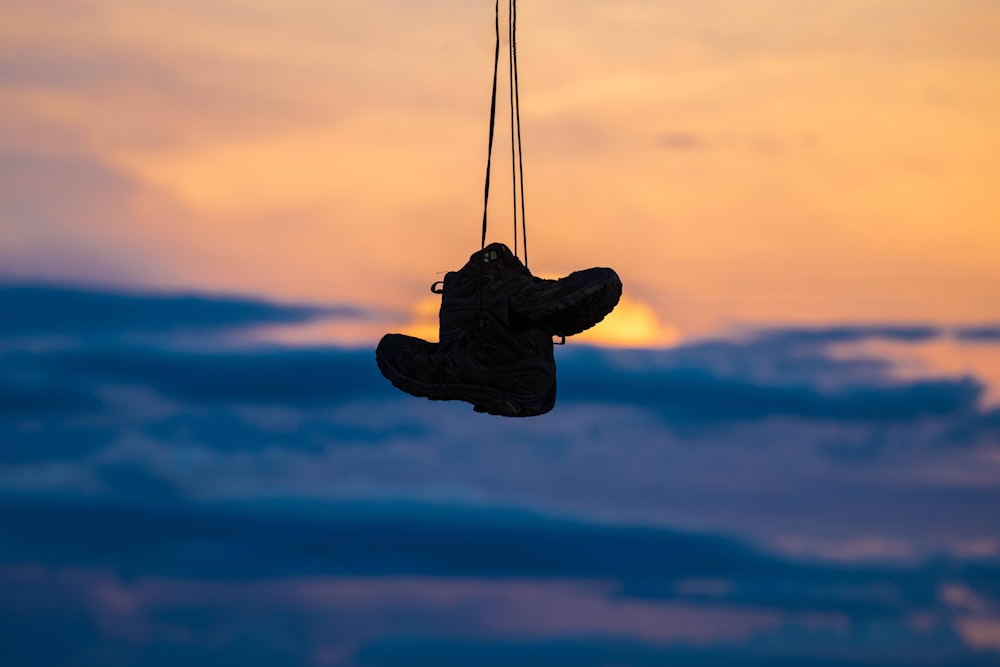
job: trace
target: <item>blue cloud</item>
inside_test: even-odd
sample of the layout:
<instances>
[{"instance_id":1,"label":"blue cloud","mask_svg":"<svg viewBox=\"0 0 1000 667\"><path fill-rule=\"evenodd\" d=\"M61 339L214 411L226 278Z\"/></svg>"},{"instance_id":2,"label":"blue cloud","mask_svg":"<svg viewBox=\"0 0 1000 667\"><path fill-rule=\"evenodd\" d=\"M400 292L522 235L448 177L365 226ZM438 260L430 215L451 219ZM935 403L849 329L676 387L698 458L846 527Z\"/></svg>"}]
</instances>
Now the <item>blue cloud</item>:
<instances>
[{"instance_id":1,"label":"blue cloud","mask_svg":"<svg viewBox=\"0 0 1000 667\"><path fill-rule=\"evenodd\" d=\"M782 655L763 647L747 646L710 648L672 645L659 646L636 642L597 638L520 641L419 639L409 638L388 639L367 647L359 653L359 664L368 667L462 667L469 665L485 667L505 667L512 665L527 667L549 667L555 665L571 665L575 667L603 667L609 665L627 665L631 667L808 667L897 667L903 665L919 665L923 667L990 667L996 663L992 655L966 656L957 641L941 647L915 637L912 644L894 655L882 657L840 645L838 652L845 657L829 658L808 649L800 649L790 655Z\"/></svg>"},{"instance_id":2,"label":"blue cloud","mask_svg":"<svg viewBox=\"0 0 1000 667\"><path fill-rule=\"evenodd\" d=\"M956 336L961 340L976 342L1000 342L1000 325L994 325L990 326L966 327L957 329Z\"/></svg>"},{"instance_id":3,"label":"blue cloud","mask_svg":"<svg viewBox=\"0 0 1000 667\"><path fill-rule=\"evenodd\" d=\"M0 309L5 315L0 321L0 338L54 335L82 337L98 334L113 334L235 328L265 324L298 323L322 317L361 318L371 317L373 313L356 306L322 307L280 305L253 299L210 296L112 292L55 286L34 285L8 286L0 287Z\"/></svg>"},{"instance_id":4,"label":"blue cloud","mask_svg":"<svg viewBox=\"0 0 1000 667\"><path fill-rule=\"evenodd\" d=\"M0 608L0 645L24 664L98 663L103 664L304 664L313 659L303 627L330 627L331 620L310 606L277 613L266 608L157 608L149 621L183 633L151 634L139 658L127 640L110 638L95 616L93 592L66 590L57 577L102 572L123 582L158 580L248 586L305 577L422 578L435 581L610 582L606 603L673 604L849 618L857 632L851 638L773 633L732 650L548 637L532 642L491 638L416 641L385 629L360 643L356 664L488 664L491 655L507 656L506 664L783 664L829 665L882 664L905 643L928 664L980 664L951 630L921 635L905 625L913 613L951 618L939 595L943 584L964 584L994 608L1000 604L1000 564L990 552L999 493L981 464L1000 431L1000 410L979 407L982 389L976 378L899 381L883 359L845 359L830 353L830 345L880 338L908 344L956 334L922 326L767 331L738 340L700 341L669 350L603 350L573 345L558 351L559 399L554 412L537 420L509 421L474 415L466 405L440 405L405 396L380 377L371 351L331 347L229 346L217 333L269 324L306 322L328 311L239 299L8 286L0 291L0 303L13 317L0 323ZM205 625L235 640L225 646L169 640ZM56 579L2 579L8 565L58 573ZM173 334L196 329L208 341L192 350ZM776 549L774 535L802 538L802 551ZM36 600L29 622L19 606L2 600ZM949 556L955 538L964 538L969 556ZM32 655L30 637L59 637ZM265 640L247 628L281 626ZM952 477L943 483L931 474L939 463ZM365 317L349 307L333 316ZM866 637L892 637L874 647Z\"/></svg>"},{"instance_id":5,"label":"blue cloud","mask_svg":"<svg viewBox=\"0 0 1000 667\"><path fill-rule=\"evenodd\" d=\"M0 466L30 463L76 463L105 447L113 440L117 433L116 428L100 424L69 424L52 413L49 405L45 412L13 412L5 414L0 410ZM27 427L21 425L24 420L30 422Z\"/></svg>"},{"instance_id":6,"label":"blue cloud","mask_svg":"<svg viewBox=\"0 0 1000 667\"><path fill-rule=\"evenodd\" d=\"M396 502L316 502L193 504L164 493L155 503L124 505L74 500L0 500L0 548L6 560L65 567L112 567L123 576L151 575L203 579L264 579L293 576L394 576L614 580L620 582L622 596L650 599L683 599L732 603L757 607L882 616L935 605L937 589L946 578L998 581L1000 564L946 565L840 566L803 562L772 555L728 537L648 527L605 525L511 510ZM729 581L731 587L719 596L675 588L676 582L693 579ZM115 471L130 476L129 484L149 485L150 480L133 471Z\"/></svg>"},{"instance_id":7,"label":"blue cloud","mask_svg":"<svg viewBox=\"0 0 1000 667\"><path fill-rule=\"evenodd\" d=\"M906 421L924 416L975 415L983 387L971 378L852 385L827 390L816 385L825 378L814 376L812 384L801 381L791 384L725 376L709 367L695 367L679 359L680 365L664 365L658 352L637 351L606 353L595 350L574 350L559 362L559 400L636 405L650 408L679 423L727 422L780 416L847 421ZM278 349L270 348L235 351L187 351L117 345L7 358L52 378L53 392L61 382L127 383L145 385L175 399L213 403L252 402L294 405L310 405L343 401L367 395L385 397L395 394L377 372L371 352L333 348ZM624 367L618 362L626 355L629 363Z\"/></svg>"},{"instance_id":8,"label":"blue cloud","mask_svg":"<svg viewBox=\"0 0 1000 667\"><path fill-rule=\"evenodd\" d=\"M560 366L560 400L577 400L642 405L657 410L674 422L716 422L784 416L812 419L852 421L905 421L925 416L974 415L983 390L983 385L971 378L890 383L884 377L880 385L855 383L833 389L821 388L822 375L814 375L809 382L756 381L744 377L723 375L706 364L697 368L678 354L675 366L655 362L655 353L633 351L614 353L614 357L598 352L578 354L574 362ZM731 344L732 348L750 357L760 350L754 344ZM609 358L627 359L628 364L609 363ZM824 365L836 362L826 358Z\"/></svg>"},{"instance_id":9,"label":"blue cloud","mask_svg":"<svg viewBox=\"0 0 1000 667\"><path fill-rule=\"evenodd\" d=\"M889 383L879 363L833 359L824 352L829 344L879 337L916 343L942 334L937 328L913 326L770 331L750 340L699 343L672 351L633 351L605 352L577 348L560 355L560 401L593 401L646 406L677 422L732 421L782 416L853 421L903 421L925 416L974 413L983 388L973 379ZM43 409L87 400L65 385L67 376L83 383L138 383L182 400L217 403L242 401L290 404L336 402L360 395L386 395L387 384L375 373L370 354L332 348L192 352L100 342L77 350L5 357L8 367L20 363L52 383L44 392L20 391L21 403ZM94 334L248 327L265 323L300 322L322 316L363 317L371 315L354 307L327 309L279 305L255 300L212 297L109 293L52 287L0 287L0 307L7 315L0 324L0 336L39 337L55 334L81 338ZM830 379L843 379L831 388Z\"/></svg>"},{"instance_id":10,"label":"blue cloud","mask_svg":"<svg viewBox=\"0 0 1000 667\"><path fill-rule=\"evenodd\" d=\"M69 387L58 387L32 380L17 382L11 378L5 378L0 374L0 419L5 415L15 415L21 417L40 415L52 412L77 411L96 407L97 402L85 392L81 392Z\"/></svg>"},{"instance_id":11,"label":"blue cloud","mask_svg":"<svg viewBox=\"0 0 1000 667\"><path fill-rule=\"evenodd\" d=\"M782 344L817 343L822 344L845 343L879 339L910 343L926 342L944 335L945 330L939 327L922 325L857 325L853 326L836 326L812 328L789 328L762 330L755 335L755 340Z\"/></svg>"},{"instance_id":12,"label":"blue cloud","mask_svg":"<svg viewBox=\"0 0 1000 667\"><path fill-rule=\"evenodd\" d=\"M400 503L313 503L282 506L252 505L194 505L177 502L158 506L131 507L74 500L50 503L26 502L0 499L0 541L8 558L37 560L50 565L96 565L114 561L127 572L181 576L261 578L303 574L601 578L697 577L730 574L777 575L786 565L729 539L650 528L601 526L510 511Z\"/></svg>"},{"instance_id":13,"label":"blue cloud","mask_svg":"<svg viewBox=\"0 0 1000 667\"><path fill-rule=\"evenodd\" d=\"M279 348L259 348L242 351L215 351L195 352L146 347L111 346L46 354L38 367L56 377L87 378L96 383L118 383L143 385L180 400L217 404L255 402L302 406L344 401L363 395L390 395L390 389L378 373L373 352L328 348L283 349Z\"/></svg>"}]
</instances>

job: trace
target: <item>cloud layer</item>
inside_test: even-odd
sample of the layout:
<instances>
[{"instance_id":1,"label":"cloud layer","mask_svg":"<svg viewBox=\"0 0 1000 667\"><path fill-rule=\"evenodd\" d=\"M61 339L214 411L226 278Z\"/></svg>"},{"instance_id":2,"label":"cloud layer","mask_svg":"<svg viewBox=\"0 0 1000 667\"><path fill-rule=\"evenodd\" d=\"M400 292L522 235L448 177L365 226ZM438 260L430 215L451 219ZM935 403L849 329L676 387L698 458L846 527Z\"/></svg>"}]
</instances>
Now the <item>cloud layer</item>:
<instances>
[{"instance_id":1,"label":"cloud layer","mask_svg":"<svg viewBox=\"0 0 1000 667\"><path fill-rule=\"evenodd\" d=\"M995 659L1000 625L1000 412L979 402L985 386L975 375L899 379L891 359L843 354L840 346L877 341L913 346L971 336L932 327L868 327L766 331L661 350L603 350L572 345L558 351L559 399L552 414L526 421L477 416L466 404L428 402L399 393L377 373L371 350L253 343L238 333L268 323L369 316L356 308L302 308L242 299L19 286L0 289L12 319L0 332L0 612L5 620L0 640L18 664L160 665L168 662L319 665L498 664L863 664L984 665ZM993 339L976 331L970 345Z\"/></svg>"}]
</instances>

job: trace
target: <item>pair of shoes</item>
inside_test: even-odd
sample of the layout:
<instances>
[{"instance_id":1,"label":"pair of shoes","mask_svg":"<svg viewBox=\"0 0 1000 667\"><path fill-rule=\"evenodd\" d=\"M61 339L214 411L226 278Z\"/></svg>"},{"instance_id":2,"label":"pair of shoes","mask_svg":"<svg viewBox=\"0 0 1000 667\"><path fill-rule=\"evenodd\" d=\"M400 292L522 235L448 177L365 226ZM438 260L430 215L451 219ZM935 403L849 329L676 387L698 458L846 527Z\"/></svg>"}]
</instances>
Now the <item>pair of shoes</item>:
<instances>
[{"instance_id":1,"label":"pair of shoes","mask_svg":"<svg viewBox=\"0 0 1000 667\"><path fill-rule=\"evenodd\" d=\"M463 268L449 273L431 289L443 296L440 311L440 342L436 344L401 334L386 334L376 350L376 359L382 374L398 388L410 394L436 400L463 400L473 404L476 411L511 417L535 416L550 411L555 404L556 376L552 336L572 336L598 323L617 305L623 287L615 271L602 267L575 272L557 281L534 277L504 244L495 243L474 254Z\"/></svg>"}]
</instances>

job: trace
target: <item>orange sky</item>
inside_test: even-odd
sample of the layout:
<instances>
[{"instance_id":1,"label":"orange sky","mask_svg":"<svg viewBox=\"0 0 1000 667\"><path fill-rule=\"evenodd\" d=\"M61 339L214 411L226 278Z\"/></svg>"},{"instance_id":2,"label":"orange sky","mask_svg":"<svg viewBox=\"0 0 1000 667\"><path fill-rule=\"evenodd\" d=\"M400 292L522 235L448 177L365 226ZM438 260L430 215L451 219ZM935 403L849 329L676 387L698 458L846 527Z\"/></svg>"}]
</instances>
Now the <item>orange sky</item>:
<instances>
[{"instance_id":1,"label":"orange sky","mask_svg":"<svg viewBox=\"0 0 1000 667\"><path fill-rule=\"evenodd\" d=\"M732 326L861 322L983 323L1000 317L1000 4L987 0L841 0L832 3L726 0L525 0L520 4L519 51L531 268L552 277L591 265L615 266L625 282L626 301L594 335L608 344L659 344ZM118 0L17 0L6 4L0 28L0 202L0 273L10 276L234 292L321 302L367 304L406 314L396 328L423 312L432 322L436 304L426 290L442 271L458 268L478 245L492 53L492 2L467 0L272 1L205 0L141 3ZM491 239L510 242L509 138L500 119ZM375 340L380 330L333 331L332 335Z\"/></svg>"}]
</instances>

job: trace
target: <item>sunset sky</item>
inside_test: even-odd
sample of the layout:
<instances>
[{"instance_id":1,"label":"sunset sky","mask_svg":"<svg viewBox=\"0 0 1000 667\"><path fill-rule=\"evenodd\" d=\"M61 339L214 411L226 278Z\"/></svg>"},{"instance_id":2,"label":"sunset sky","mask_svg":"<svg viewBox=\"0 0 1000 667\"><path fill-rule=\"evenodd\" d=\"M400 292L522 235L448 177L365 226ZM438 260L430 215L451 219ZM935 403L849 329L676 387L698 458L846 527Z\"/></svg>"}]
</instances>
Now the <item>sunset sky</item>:
<instances>
[{"instance_id":1,"label":"sunset sky","mask_svg":"<svg viewBox=\"0 0 1000 667\"><path fill-rule=\"evenodd\" d=\"M371 353L381 334L399 330L435 339L439 298L428 287L479 248L494 42L494 4L489 0L0 0L0 622L0 645L23 665L708 665L994 665L1000 650L1000 4L992 0L528 0L519 3L518 51L530 269L551 278L590 266L613 266L625 284L621 305L606 321L558 350L560 399L552 415L521 422L474 415L467 405L430 403L400 394L379 376ZM512 244L508 101L502 69L489 239ZM58 627L64 648L38 646Z\"/></svg>"},{"instance_id":2,"label":"sunset sky","mask_svg":"<svg viewBox=\"0 0 1000 667\"><path fill-rule=\"evenodd\" d=\"M847 0L825 3L761 0L578 2L527 2L520 8L519 45L530 257L534 271L554 276L591 265L615 266L624 279L628 301L651 309L661 327L698 334L728 326L859 321L976 323L993 318L1000 289L1000 193L995 186L1000 167L1000 6L980 0ZM3 274L18 277L246 293L318 303L357 303L411 316L439 272L459 267L478 244L493 41L492 3L461 0L284 3L206 0L151 3L7 1L0 36L2 64ZM508 130L501 116L491 238L511 243Z\"/></svg>"}]
</instances>

